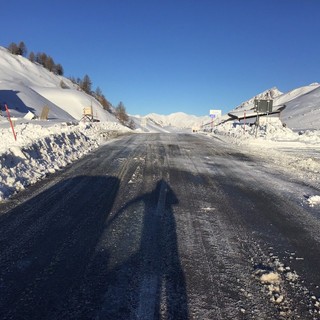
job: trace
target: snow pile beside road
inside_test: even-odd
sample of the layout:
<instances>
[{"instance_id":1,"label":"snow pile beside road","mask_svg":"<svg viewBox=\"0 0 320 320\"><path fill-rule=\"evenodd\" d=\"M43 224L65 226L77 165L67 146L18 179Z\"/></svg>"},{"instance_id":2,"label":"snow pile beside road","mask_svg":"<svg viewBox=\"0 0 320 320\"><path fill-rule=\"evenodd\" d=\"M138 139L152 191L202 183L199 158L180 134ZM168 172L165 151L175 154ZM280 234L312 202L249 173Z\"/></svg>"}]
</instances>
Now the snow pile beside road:
<instances>
[{"instance_id":1,"label":"snow pile beside road","mask_svg":"<svg viewBox=\"0 0 320 320\"><path fill-rule=\"evenodd\" d=\"M121 126L119 123L81 123L78 125L63 123L57 123L52 126L48 127L38 124L20 124L15 127L17 138L15 142L10 128L0 128L0 201L4 200L17 191L22 190L27 186L34 183L43 178L50 173L57 171L95 149L114 131L121 132L127 132L131 130Z\"/></svg>"},{"instance_id":2,"label":"snow pile beside road","mask_svg":"<svg viewBox=\"0 0 320 320\"><path fill-rule=\"evenodd\" d=\"M283 126L281 122L278 118L270 118L267 122L263 123L257 127L253 124L252 126L241 123L233 123L229 122L219 125L214 131L215 134L225 135L236 139L238 143L242 142L249 139L257 139L257 138L265 140L266 139L272 140L287 139L293 140L294 139L298 139L299 134L294 132L290 129Z\"/></svg>"},{"instance_id":3,"label":"snow pile beside road","mask_svg":"<svg viewBox=\"0 0 320 320\"><path fill-rule=\"evenodd\" d=\"M273 120L258 126L260 127L244 125L240 123L226 123L218 126L215 130L213 135L217 135L224 136L227 142L241 146L242 151L258 157L267 159L269 163L275 164L277 168L280 168L293 175L305 179L310 179L311 181L320 182L320 130L310 130L295 132L288 128L284 127L278 119Z\"/></svg>"},{"instance_id":4,"label":"snow pile beside road","mask_svg":"<svg viewBox=\"0 0 320 320\"><path fill-rule=\"evenodd\" d=\"M251 125L245 125L241 123L234 123L228 122L220 125L214 130L214 134L222 135L227 136L233 139L235 143L239 144L246 143L246 144L251 141L260 142L263 146L265 141L282 141L280 142L288 141L303 142L309 144L320 145L320 130L308 130L304 131L296 132L284 126L280 120L276 118L271 119L267 122L263 123L259 126Z\"/></svg>"}]
</instances>

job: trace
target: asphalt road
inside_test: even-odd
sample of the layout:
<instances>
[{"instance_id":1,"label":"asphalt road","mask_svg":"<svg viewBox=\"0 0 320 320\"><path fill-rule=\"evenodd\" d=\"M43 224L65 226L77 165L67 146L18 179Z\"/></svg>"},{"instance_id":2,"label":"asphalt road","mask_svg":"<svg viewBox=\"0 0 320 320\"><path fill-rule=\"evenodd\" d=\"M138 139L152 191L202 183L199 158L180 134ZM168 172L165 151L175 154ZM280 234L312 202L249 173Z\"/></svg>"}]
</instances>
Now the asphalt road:
<instances>
[{"instance_id":1,"label":"asphalt road","mask_svg":"<svg viewBox=\"0 0 320 320\"><path fill-rule=\"evenodd\" d=\"M266 160L258 160L242 153L235 147L227 146L218 139L184 134L144 134L125 137L109 143L58 173L52 175L0 205L0 319L245 319L320 319L320 267L320 215L315 208L308 208L298 196L310 191L310 186L271 167Z\"/></svg>"}]
</instances>

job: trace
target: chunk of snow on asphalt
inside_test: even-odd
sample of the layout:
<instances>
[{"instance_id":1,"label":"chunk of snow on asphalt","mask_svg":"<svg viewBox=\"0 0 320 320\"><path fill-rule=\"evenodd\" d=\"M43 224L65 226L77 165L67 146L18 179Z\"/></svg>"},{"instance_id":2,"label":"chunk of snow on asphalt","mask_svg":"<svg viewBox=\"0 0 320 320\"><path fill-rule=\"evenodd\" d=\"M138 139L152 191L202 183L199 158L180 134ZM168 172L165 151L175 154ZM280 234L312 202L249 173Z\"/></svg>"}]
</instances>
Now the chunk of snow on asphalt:
<instances>
[{"instance_id":1,"label":"chunk of snow on asphalt","mask_svg":"<svg viewBox=\"0 0 320 320\"><path fill-rule=\"evenodd\" d=\"M280 282L280 277L278 273L274 272L268 272L270 273L266 273L262 275L261 274L260 281L263 283L275 284Z\"/></svg>"},{"instance_id":2,"label":"chunk of snow on asphalt","mask_svg":"<svg viewBox=\"0 0 320 320\"><path fill-rule=\"evenodd\" d=\"M205 212L210 212L215 210L215 208L211 207L204 207L201 209Z\"/></svg>"},{"instance_id":3,"label":"chunk of snow on asphalt","mask_svg":"<svg viewBox=\"0 0 320 320\"><path fill-rule=\"evenodd\" d=\"M290 281L291 282L295 282L299 277L297 273L295 272L289 272L285 273L285 275L286 279Z\"/></svg>"},{"instance_id":4,"label":"chunk of snow on asphalt","mask_svg":"<svg viewBox=\"0 0 320 320\"><path fill-rule=\"evenodd\" d=\"M314 207L315 206L320 205L320 196L318 195L314 195L316 196L310 196L307 200L308 203L310 207Z\"/></svg>"}]
</instances>

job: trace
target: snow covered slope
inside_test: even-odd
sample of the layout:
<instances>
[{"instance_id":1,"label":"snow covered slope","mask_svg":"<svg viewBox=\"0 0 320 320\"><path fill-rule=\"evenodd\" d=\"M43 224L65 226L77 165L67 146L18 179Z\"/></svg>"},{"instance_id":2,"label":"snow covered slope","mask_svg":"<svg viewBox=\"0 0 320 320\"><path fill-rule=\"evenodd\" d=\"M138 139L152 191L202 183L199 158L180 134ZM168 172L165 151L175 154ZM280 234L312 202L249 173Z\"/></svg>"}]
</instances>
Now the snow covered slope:
<instances>
[{"instance_id":1,"label":"snow covered slope","mask_svg":"<svg viewBox=\"0 0 320 320\"><path fill-rule=\"evenodd\" d=\"M63 110L30 87L18 82L0 81L0 103L3 110L3 105L5 102L8 106L12 117L22 118L24 116L30 111L34 114L40 116L42 110L44 106L48 106L50 110L49 113L49 120L61 120L70 121L76 119L70 114Z\"/></svg>"},{"instance_id":2,"label":"snow covered slope","mask_svg":"<svg viewBox=\"0 0 320 320\"><path fill-rule=\"evenodd\" d=\"M32 62L21 56L11 54L7 49L0 47L0 105L7 104L13 116L21 118L29 111L39 116L44 106L48 106L50 110L49 113L49 119L61 120L65 121L74 120L81 120L83 113L83 108L92 106L94 114L100 121L117 121L112 115L103 109L99 102L84 92L77 90L77 87L67 78L53 74L40 65ZM62 89L61 84L62 80L66 88L68 89Z\"/></svg>"},{"instance_id":3,"label":"snow covered slope","mask_svg":"<svg viewBox=\"0 0 320 320\"><path fill-rule=\"evenodd\" d=\"M275 86L274 88L268 89L261 93L256 95L248 100L242 103L233 110L233 111L237 111L250 110L254 108L254 100L257 99L275 99L283 94L281 91L279 91Z\"/></svg>"},{"instance_id":4,"label":"snow covered slope","mask_svg":"<svg viewBox=\"0 0 320 320\"><path fill-rule=\"evenodd\" d=\"M289 127L296 130L316 129L319 130L320 128L320 84L312 84L312 85L296 89L290 92L283 97L279 97L279 101L277 100L275 101L279 104L280 102L286 105L286 107L282 114L282 121Z\"/></svg>"}]
</instances>

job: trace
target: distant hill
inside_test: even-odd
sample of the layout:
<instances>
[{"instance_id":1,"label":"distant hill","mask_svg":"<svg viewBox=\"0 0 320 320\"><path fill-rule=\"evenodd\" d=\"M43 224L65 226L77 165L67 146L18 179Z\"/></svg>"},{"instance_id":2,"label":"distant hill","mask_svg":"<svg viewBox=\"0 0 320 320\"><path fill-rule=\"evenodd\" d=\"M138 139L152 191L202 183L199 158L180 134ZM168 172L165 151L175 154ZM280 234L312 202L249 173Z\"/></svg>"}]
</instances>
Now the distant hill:
<instances>
[{"instance_id":1,"label":"distant hill","mask_svg":"<svg viewBox=\"0 0 320 320\"><path fill-rule=\"evenodd\" d=\"M178 112L167 115L161 115L153 113L147 115L142 117L140 116L133 116L136 125L139 129L145 132L157 132L161 131L168 132L186 130L190 131L194 127L198 128L207 123L211 121L209 116L203 116L201 117L193 115L189 115L182 112Z\"/></svg>"}]
</instances>

